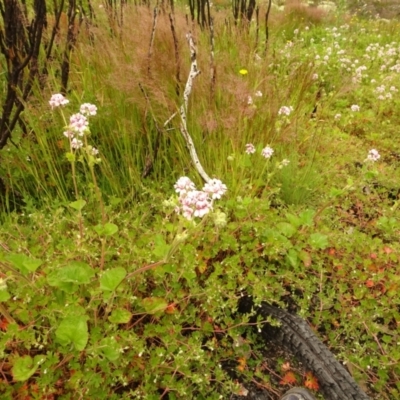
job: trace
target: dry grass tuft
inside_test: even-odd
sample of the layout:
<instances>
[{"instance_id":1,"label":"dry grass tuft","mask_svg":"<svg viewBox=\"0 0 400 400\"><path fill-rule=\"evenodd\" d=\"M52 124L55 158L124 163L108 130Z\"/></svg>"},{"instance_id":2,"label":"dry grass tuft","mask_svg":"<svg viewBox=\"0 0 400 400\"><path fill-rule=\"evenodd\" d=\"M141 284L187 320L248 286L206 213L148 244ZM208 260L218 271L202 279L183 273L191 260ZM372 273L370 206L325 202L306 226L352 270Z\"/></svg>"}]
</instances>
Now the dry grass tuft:
<instances>
[{"instance_id":1,"label":"dry grass tuft","mask_svg":"<svg viewBox=\"0 0 400 400\"><path fill-rule=\"evenodd\" d=\"M178 40L177 45L179 56L178 62L175 57L175 47L168 15L164 13L158 14L153 45L150 52L150 42L154 17L153 10L143 6L130 7L126 6L124 13L124 23L117 36L106 33L104 29L93 27L92 32L95 39L95 43L80 41L79 52L76 63L82 62L82 56L89 60L94 70L102 74L99 78L103 84L115 90L124 97L127 104L134 104L140 108L146 109L145 98L139 87L139 83L144 87L156 112L164 114L166 109L173 113L177 106L177 92L182 92L190 65L185 37L187 31L186 22L184 16L176 16L175 29ZM180 80L177 75L178 68Z\"/></svg>"},{"instance_id":2,"label":"dry grass tuft","mask_svg":"<svg viewBox=\"0 0 400 400\"><path fill-rule=\"evenodd\" d=\"M271 17L271 24L274 26L281 26L289 24L291 25L294 24L297 26L308 25L320 25L329 22L330 19L333 18L331 14L328 13L322 9L315 7L309 6L300 0L287 0L285 6L284 11L273 11Z\"/></svg>"}]
</instances>

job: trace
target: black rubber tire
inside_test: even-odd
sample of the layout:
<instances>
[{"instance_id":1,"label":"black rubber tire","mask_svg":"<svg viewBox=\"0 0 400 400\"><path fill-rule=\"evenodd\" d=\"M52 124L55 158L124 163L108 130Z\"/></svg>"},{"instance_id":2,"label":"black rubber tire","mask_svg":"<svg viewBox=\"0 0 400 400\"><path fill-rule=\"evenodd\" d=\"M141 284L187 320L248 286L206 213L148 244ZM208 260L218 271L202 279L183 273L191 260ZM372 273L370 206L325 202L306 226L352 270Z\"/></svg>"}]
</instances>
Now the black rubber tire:
<instances>
[{"instance_id":1,"label":"black rubber tire","mask_svg":"<svg viewBox=\"0 0 400 400\"><path fill-rule=\"evenodd\" d=\"M311 392L306 389L298 387L296 387L289 390L289 391L284 394L280 400L316 400L316 398Z\"/></svg>"},{"instance_id":2,"label":"black rubber tire","mask_svg":"<svg viewBox=\"0 0 400 400\"><path fill-rule=\"evenodd\" d=\"M240 299L238 311L242 313L249 313L253 311L264 320L271 317L280 322L280 326L276 327L266 323L263 326L261 335L266 342L272 342L281 346L288 350L308 369L315 375L318 380L320 387L320 391L326 400L370 400L366 394L357 384L346 369L337 361L335 357L310 328L307 322L296 315L290 313L278 307L272 306L264 302L259 306L255 307L251 298L247 296Z\"/></svg>"}]
</instances>

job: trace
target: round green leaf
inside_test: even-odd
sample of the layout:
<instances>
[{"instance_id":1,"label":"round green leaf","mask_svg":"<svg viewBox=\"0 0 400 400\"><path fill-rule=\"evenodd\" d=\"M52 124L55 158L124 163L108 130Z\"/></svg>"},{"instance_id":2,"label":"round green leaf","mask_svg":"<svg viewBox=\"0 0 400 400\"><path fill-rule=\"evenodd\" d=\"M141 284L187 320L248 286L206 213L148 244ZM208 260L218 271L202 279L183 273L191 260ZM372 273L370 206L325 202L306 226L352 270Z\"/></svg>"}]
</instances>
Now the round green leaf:
<instances>
[{"instance_id":1,"label":"round green leaf","mask_svg":"<svg viewBox=\"0 0 400 400\"><path fill-rule=\"evenodd\" d=\"M297 230L296 227L289 223L285 222L281 222L277 224L277 227L281 234L282 233L285 237L289 238L292 237Z\"/></svg>"},{"instance_id":2,"label":"round green leaf","mask_svg":"<svg viewBox=\"0 0 400 400\"><path fill-rule=\"evenodd\" d=\"M83 208L86 204L86 201L82 199L80 199L78 200L70 203L69 206L79 211L83 209Z\"/></svg>"},{"instance_id":3,"label":"round green leaf","mask_svg":"<svg viewBox=\"0 0 400 400\"><path fill-rule=\"evenodd\" d=\"M142 304L147 314L154 314L158 312L163 311L168 307L168 303L167 302L164 298L152 297L148 297L143 299Z\"/></svg>"},{"instance_id":4,"label":"round green leaf","mask_svg":"<svg viewBox=\"0 0 400 400\"><path fill-rule=\"evenodd\" d=\"M104 273L101 277L100 280L100 288L105 291L113 291L122 281L125 277L127 273L125 269L121 267L117 267L106 271Z\"/></svg>"},{"instance_id":5,"label":"round green leaf","mask_svg":"<svg viewBox=\"0 0 400 400\"><path fill-rule=\"evenodd\" d=\"M109 338L105 338L100 341L100 350L103 355L110 361L114 361L118 359L121 356L120 347L117 341L112 337L107 337Z\"/></svg>"},{"instance_id":6,"label":"round green leaf","mask_svg":"<svg viewBox=\"0 0 400 400\"><path fill-rule=\"evenodd\" d=\"M311 246L315 249L324 249L329 246L328 238L327 236L320 233L314 233L310 235L310 238L309 242Z\"/></svg>"},{"instance_id":7,"label":"round green leaf","mask_svg":"<svg viewBox=\"0 0 400 400\"><path fill-rule=\"evenodd\" d=\"M115 309L117 310L113 310L111 314L108 319L109 319L109 321L115 324L119 324L128 323L130 320L132 316L132 315L128 310L122 309Z\"/></svg>"},{"instance_id":8,"label":"round green leaf","mask_svg":"<svg viewBox=\"0 0 400 400\"><path fill-rule=\"evenodd\" d=\"M110 236L118 232L118 226L114 224L110 223L107 223L103 225L100 224L94 227L94 229L98 235L103 236Z\"/></svg>"},{"instance_id":9,"label":"round green leaf","mask_svg":"<svg viewBox=\"0 0 400 400\"><path fill-rule=\"evenodd\" d=\"M104 226L104 234L105 236L109 236L113 235L118 232L118 226L112 223L106 223Z\"/></svg>"},{"instance_id":10,"label":"round green leaf","mask_svg":"<svg viewBox=\"0 0 400 400\"><path fill-rule=\"evenodd\" d=\"M7 261L11 262L13 266L19 270L21 272L26 274L27 273L36 271L36 270L43 262L42 260L29 257L23 254L11 254L6 257Z\"/></svg>"},{"instance_id":11,"label":"round green leaf","mask_svg":"<svg viewBox=\"0 0 400 400\"><path fill-rule=\"evenodd\" d=\"M10 299L11 295L9 293L6 289L2 289L4 290L0 290L0 302L4 302Z\"/></svg>"},{"instance_id":12,"label":"round green leaf","mask_svg":"<svg viewBox=\"0 0 400 400\"><path fill-rule=\"evenodd\" d=\"M70 315L65 318L60 324L58 328L55 333L57 340L61 345L66 346L70 345L71 343L75 346L76 350L81 351L86 347L88 340L88 334L87 317L84 315Z\"/></svg>"},{"instance_id":13,"label":"round green leaf","mask_svg":"<svg viewBox=\"0 0 400 400\"><path fill-rule=\"evenodd\" d=\"M38 355L33 359L28 355L25 356L16 358L14 361L12 369L12 373L15 381L26 381L35 373L39 366L44 360L46 356Z\"/></svg>"},{"instance_id":14,"label":"round green leaf","mask_svg":"<svg viewBox=\"0 0 400 400\"><path fill-rule=\"evenodd\" d=\"M47 280L50 286L58 287L65 291L69 293L73 292L76 288L75 285L87 284L95 274L94 270L87 264L83 262L77 261L73 261L65 266L59 267L54 271L48 275Z\"/></svg>"}]
</instances>

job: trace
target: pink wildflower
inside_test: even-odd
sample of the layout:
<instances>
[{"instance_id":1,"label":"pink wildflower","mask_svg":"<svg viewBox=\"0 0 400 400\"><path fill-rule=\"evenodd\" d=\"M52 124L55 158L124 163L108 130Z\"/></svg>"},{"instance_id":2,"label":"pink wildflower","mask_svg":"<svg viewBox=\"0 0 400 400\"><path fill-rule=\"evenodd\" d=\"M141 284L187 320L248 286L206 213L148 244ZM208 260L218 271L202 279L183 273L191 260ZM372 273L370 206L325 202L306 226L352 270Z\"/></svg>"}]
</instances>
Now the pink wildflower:
<instances>
[{"instance_id":1,"label":"pink wildflower","mask_svg":"<svg viewBox=\"0 0 400 400\"><path fill-rule=\"evenodd\" d=\"M87 129L89 124L87 118L83 115L79 113L75 113L77 114L73 114L70 118L70 123L69 128L74 131L76 131L82 137L84 133Z\"/></svg>"},{"instance_id":2,"label":"pink wildflower","mask_svg":"<svg viewBox=\"0 0 400 400\"><path fill-rule=\"evenodd\" d=\"M274 151L270 146L266 146L262 151L261 154L262 156L268 159L271 158L274 152Z\"/></svg>"},{"instance_id":3,"label":"pink wildflower","mask_svg":"<svg viewBox=\"0 0 400 400\"><path fill-rule=\"evenodd\" d=\"M291 106L283 106L279 109L278 114L279 115L284 115L289 116L293 110L293 107Z\"/></svg>"},{"instance_id":4,"label":"pink wildflower","mask_svg":"<svg viewBox=\"0 0 400 400\"><path fill-rule=\"evenodd\" d=\"M245 151L247 154L251 154L255 153L256 150L254 145L250 143L249 143L245 145L246 149Z\"/></svg>"},{"instance_id":5,"label":"pink wildflower","mask_svg":"<svg viewBox=\"0 0 400 400\"><path fill-rule=\"evenodd\" d=\"M195 186L193 182L187 177L181 177L181 179L180 177L174 186L175 190L175 191L181 195L188 192L195 190Z\"/></svg>"},{"instance_id":6,"label":"pink wildflower","mask_svg":"<svg viewBox=\"0 0 400 400\"><path fill-rule=\"evenodd\" d=\"M83 142L80 140L76 138L73 138L71 142L71 147L75 149L78 149L82 147L83 146Z\"/></svg>"},{"instance_id":7,"label":"pink wildflower","mask_svg":"<svg viewBox=\"0 0 400 400\"><path fill-rule=\"evenodd\" d=\"M51 109L53 109L60 106L64 106L69 103L69 100L65 98L62 94L53 94L49 102Z\"/></svg>"},{"instance_id":8,"label":"pink wildflower","mask_svg":"<svg viewBox=\"0 0 400 400\"><path fill-rule=\"evenodd\" d=\"M82 115L93 116L97 114L97 107L94 105L89 103L85 103L80 106L80 112Z\"/></svg>"},{"instance_id":9,"label":"pink wildflower","mask_svg":"<svg viewBox=\"0 0 400 400\"><path fill-rule=\"evenodd\" d=\"M368 154L367 159L369 161L375 162L379 160L381 157L379 153L376 149L371 149Z\"/></svg>"},{"instance_id":10,"label":"pink wildflower","mask_svg":"<svg viewBox=\"0 0 400 400\"><path fill-rule=\"evenodd\" d=\"M227 190L227 185L223 184L221 180L215 179L211 179L210 181L205 184L203 188L203 192L204 192L210 196L212 200L217 199L219 199L224 195Z\"/></svg>"}]
</instances>

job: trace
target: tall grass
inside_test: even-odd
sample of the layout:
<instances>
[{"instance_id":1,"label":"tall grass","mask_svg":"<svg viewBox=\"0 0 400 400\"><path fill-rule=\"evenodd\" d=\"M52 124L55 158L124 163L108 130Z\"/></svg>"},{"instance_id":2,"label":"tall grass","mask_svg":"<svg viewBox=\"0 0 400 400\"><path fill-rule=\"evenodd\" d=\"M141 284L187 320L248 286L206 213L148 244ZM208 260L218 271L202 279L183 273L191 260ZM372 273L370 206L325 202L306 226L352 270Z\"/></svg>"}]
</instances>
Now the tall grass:
<instances>
[{"instance_id":1,"label":"tall grass","mask_svg":"<svg viewBox=\"0 0 400 400\"><path fill-rule=\"evenodd\" d=\"M254 161L253 167L244 169L240 159L243 155L245 144L272 145L281 157L297 159L295 176L301 176L314 188L313 179L308 179L312 155L323 142L317 136L323 129L310 119L320 96L329 91L332 99L342 92L347 82L312 80L316 70L315 53L304 50L310 39L306 32L301 40L293 30L311 28L315 31L334 22L334 18L317 9L306 7L298 2L289 2L284 12L273 11L271 18L271 34L267 53L263 54L266 45L260 40L257 46L255 24L247 31L235 28L229 10L222 10L214 14L215 36L214 62L216 70L215 88L211 91L210 62L210 33L188 23L183 13L174 14L175 42L168 13L158 10L154 40L150 49L154 13L152 9L142 6L127 6L123 9L124 23L109 30L110 17L104 9L97 9L97 25L83 29L72 55L69 98L71 102L65 112L73 114L82 102L91 102L99 105L99 113L91 125L93 143L102 153L102 163L96 167L98 183L105 196L136 197L148 186L169 186L181 175L189 175L198 180L179 129L180 118L177 112L183 101L182 95L190 64L190 55L184 34L192 29L197 43L197 58L201 74L196 78L189 102L188 127L206 171L228 183L232 193L240 193L242 181L256 179L264 161ZM10 144L2 165L15 189L40 201L56 197L66 201L73 195L69 165L64 155L66 144L62 135L64 122L48 108L48 97L58 89L57 76L52 70L44 93L37 88L33 95L34 100L26 106L25 117L31 129L28 138L22 138L18 132L14 132L14 142L18 142L18 149ZM276 113L283 104L295 108L289 122L282 123ZM78 176L83 186L90 181L87 170L78 165ZM302 181L285 179L292 186ZM255 92L261 92L263 97L256 97ZM239 73L244 69L248 72L244 75Z\"/></svg>"}]
</instances>

